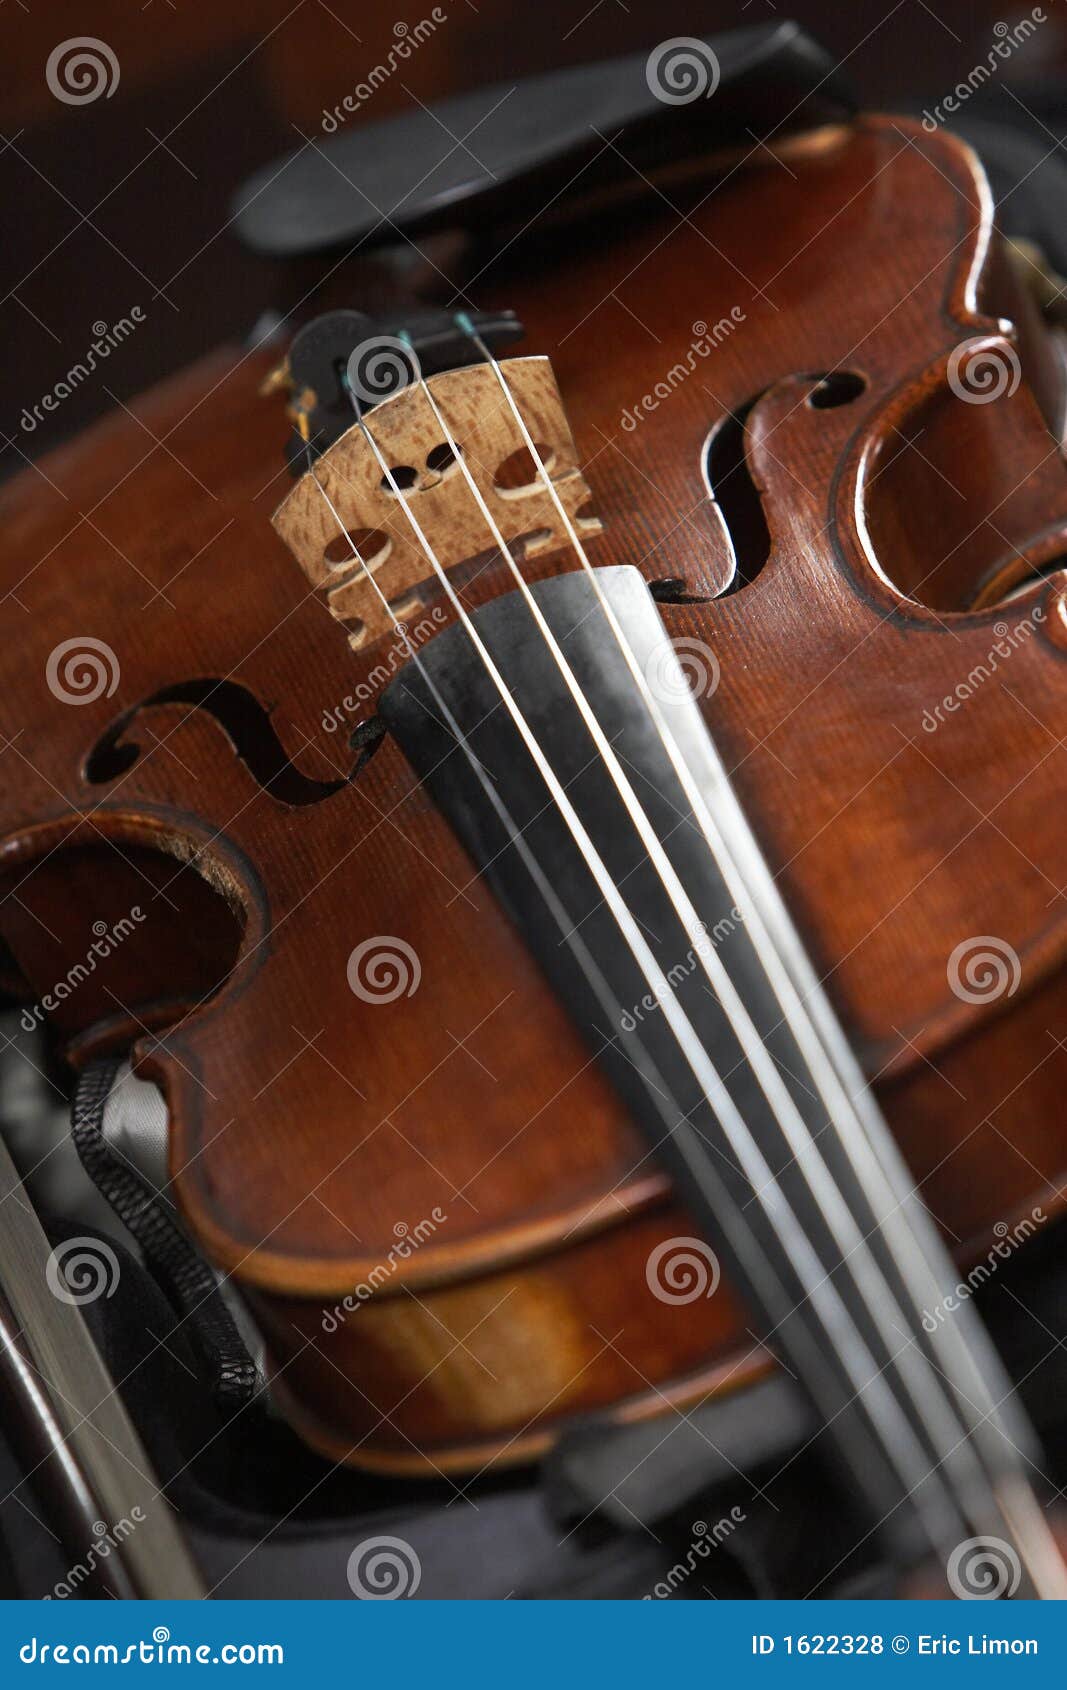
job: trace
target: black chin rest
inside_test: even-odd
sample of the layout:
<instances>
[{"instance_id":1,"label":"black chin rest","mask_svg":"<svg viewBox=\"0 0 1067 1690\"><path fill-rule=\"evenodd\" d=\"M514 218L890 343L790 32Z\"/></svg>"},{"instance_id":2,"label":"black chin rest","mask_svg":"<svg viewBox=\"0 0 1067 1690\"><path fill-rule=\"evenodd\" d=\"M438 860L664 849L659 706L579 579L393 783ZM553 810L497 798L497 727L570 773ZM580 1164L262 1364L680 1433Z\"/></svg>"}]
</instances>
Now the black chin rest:
<instances>
[{"instance_id":1,"label":"black chin rest","mask_svg":"<svg viewBox=\"0 0 1067 1690\"><path fill-rule=\"evenodd\" d=\"M335 110L323 112L320 128L284 161L273 161L244 184L234 202L235 229L244 243L262 254L293 256L334 248L381 245L421 229L482 225L496 217L525 221L533 208L565 196L569 184L582 194L642 171L738 145L778 130L784 133L842 119L854 110L831 57L794 23L772 23L709 37L665 41L645 53L496 84L375 122L362 119L373 86L356 85ZM404 37L386 58L403 51Z\"/></svg>"}]
</instances>

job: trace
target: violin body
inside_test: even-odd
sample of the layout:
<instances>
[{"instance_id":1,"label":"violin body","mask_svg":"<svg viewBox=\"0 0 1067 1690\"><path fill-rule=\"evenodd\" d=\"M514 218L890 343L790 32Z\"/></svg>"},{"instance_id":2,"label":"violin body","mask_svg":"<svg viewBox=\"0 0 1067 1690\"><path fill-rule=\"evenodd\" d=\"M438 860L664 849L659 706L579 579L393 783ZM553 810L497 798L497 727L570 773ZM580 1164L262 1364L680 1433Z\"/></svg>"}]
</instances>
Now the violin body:
<instances>
[{"instance_id":1,"label":"violin body","mask_svg":"<svg viewBox=\"0 0 1067 1690\"><path fill-rule=\"evenodd\" d=\"M238 1286L268 1339L277 1397L299 1432L330 1457L389 1472L467 1471L540 1453L579 1415L638 1418L748 1385L775 1365L731 1288L665 1301L649 1293L649 1255L695 1229L523 942L392 738L356 738L405 659L392 641L348 649L269 521L285 490L282 401L257 395L273 354L223 349L14 479L2 493L8 621L0 727L11 744L0 800L3 935L23 997L38 1002L87 952L86 915L127 933L54 1010L73 1061L126 1046L168 1099L173 1190L191 1232ZM658 200L505 251L477 281L478 294L516 308L533 354L549 354L601 529L587 541L593 565L630 564L655 586L669 636L716 658L700 707L788 905L927 1204L962 1266L1025 1218L1054 1212L1067 1171L1063 1109L1067 929L1060 838L1067 770L1058 730L1067 702L1067 598L1052 565L1067 548L1067 480L1058 447L1066 387L1062 359L995 235L981 167L961 143L903 122L873 119L818 132L691 187L683 221ZM66 701L55 641L105 642L98 695ZM473 521L464 599L485 604L512 585ZM959 346L973 340L1004 367L1004 392L960 396ZM397 960L395 984L351 982L352 952L374 940ZM431 583L406 621L427 639L454 618ZM528 546L522 567L532 581L574 568L565 548Z\"/></svg>"}]
</instances>

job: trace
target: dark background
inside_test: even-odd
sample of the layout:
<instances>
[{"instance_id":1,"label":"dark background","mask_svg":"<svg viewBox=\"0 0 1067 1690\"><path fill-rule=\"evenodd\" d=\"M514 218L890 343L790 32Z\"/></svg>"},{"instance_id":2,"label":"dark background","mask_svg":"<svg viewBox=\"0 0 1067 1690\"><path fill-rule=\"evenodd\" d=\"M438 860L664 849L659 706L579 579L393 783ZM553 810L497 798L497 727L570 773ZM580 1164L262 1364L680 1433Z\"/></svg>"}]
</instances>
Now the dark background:
<instances>
[{"instance_id":1,"label":"dark background","mask_svg":"<svg viewBox=\"0 0 1067 1690\"><path fill-rule=\"evenodd\" d=\"M0 107L0 334L4 350L0 471L10 471L105 411L224 339L244 336L266 307L287 312L300 296L294 275L242 251L229 228L231 195L247 173L298 143L389 51L398 22L412 28L433 9L427 0L68 0L5 0L0 7L0 60L5 70ZM445 0L447 17L350 124L481 83L650 47L662 39L796 17L832 50L867 107L886 109L937 100L989 52L996 22L1014 23L1032 8L999 0L797 0L778 9L767 0L643 4L638 0ZM120 81L112 96L76 107L59 102L46 86L45 63L56 44L77 35L106 41L119 59ZM18 420L87 350L96 322L112 323L138 305L146 320L80 390L29 436ZM1063 0L1045 0L1046 22L997 74L1000 98L1067 71L1067 20Z\"/></svg>"}]
</instances>

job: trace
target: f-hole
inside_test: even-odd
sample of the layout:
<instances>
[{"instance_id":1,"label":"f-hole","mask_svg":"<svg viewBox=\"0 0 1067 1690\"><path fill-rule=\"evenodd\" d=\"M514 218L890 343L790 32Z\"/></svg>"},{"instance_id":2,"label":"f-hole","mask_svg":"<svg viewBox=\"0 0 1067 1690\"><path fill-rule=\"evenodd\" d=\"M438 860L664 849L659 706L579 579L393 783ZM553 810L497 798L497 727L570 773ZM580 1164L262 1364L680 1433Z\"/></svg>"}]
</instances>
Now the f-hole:
<instances>
[{"instance_id":1,"label":"f-hole","mask_svg":"<svg viewBox=\"0 0 1067 1690\"><path fill-rule=\"evenodd\" d=\"M277 735L267 710L250 690L236 682L208 677L180 682L153 693L116 719L91 749L84 764L85 780L94 785L110 783L131 769L141 755L142 747L126 735L143 712L169 704L184 704L209 714L224 732L234 752L264 791L281 804L300 807L323 801L341 790L354 779L377 747L380 738L362 749L346 776L327 782L308 777L293 763Z\"/></svg>"},{"instance_id":2,"label":"f-hole","mask_svg":"<svg viewBox=\"0 0 1067 1690\"><path fill-rule=\"evenodd\" d=\"M766 388L715 426L706 443L702 466L705 484L731 555L732 569L719 597L735 592L752 583L767 562L771 542L762 497L749 471L746 446L748 420L766 392ZM799 378L813 383L804 402L810 410L831 410L851 404L866 391L865 377L851 370L838 370Z\"/></svg>"},{"instance_id":3,"label":"f-hole","mask_svg":"<svg viewBox=\"0 0 1067 1690\"><path fill-rule=\"evenodd\" d=\"M745 447L748 418L761 397L761 393L736 412L729 415L712 431L705 448L703 472L709 496L721 522L723 534L732 555L732 570L720 597L734 592L754 581L766 563L770 549L770 537L761 496L750 474Z\"/></svg>"},{"instance_id":4,"label":"f-hole","mask_svg":"<svg viewBox=\"0 0 1067 1690\"><path fill-rule=\"evenodd\" d=\"M865 378L856 372L847 370L836 370L817 378L817 384L808 396L807 405L814 409L832 409L851 403L860 397L866 388Z\"/></svg>"}]
</instances>

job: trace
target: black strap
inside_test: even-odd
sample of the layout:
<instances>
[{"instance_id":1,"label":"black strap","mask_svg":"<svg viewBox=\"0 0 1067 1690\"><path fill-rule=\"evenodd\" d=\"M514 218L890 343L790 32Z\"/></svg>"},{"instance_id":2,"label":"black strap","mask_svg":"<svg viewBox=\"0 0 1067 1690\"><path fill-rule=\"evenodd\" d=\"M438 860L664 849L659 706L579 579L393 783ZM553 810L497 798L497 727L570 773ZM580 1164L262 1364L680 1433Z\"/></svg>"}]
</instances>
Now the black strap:
<instances>
[{"instance_id":1,"label":"black strap","mask_svg":"<svg viewBox=\"0 0 1067 1690\"><path fill-rule=\"evenodd\" d=\"M72 1139L83 1168L141 1248L148 1268L183 1318L217 1404L229 1413L248 1402L256 1387L257 1371L221 1293L211 1268L197 1250L167 1202L108 1143L102 1130L105 1106L121 1063L119 1058L103 1058L89 1063L80 1077L72 1104Z\"/></svg>"}]
</instances>

